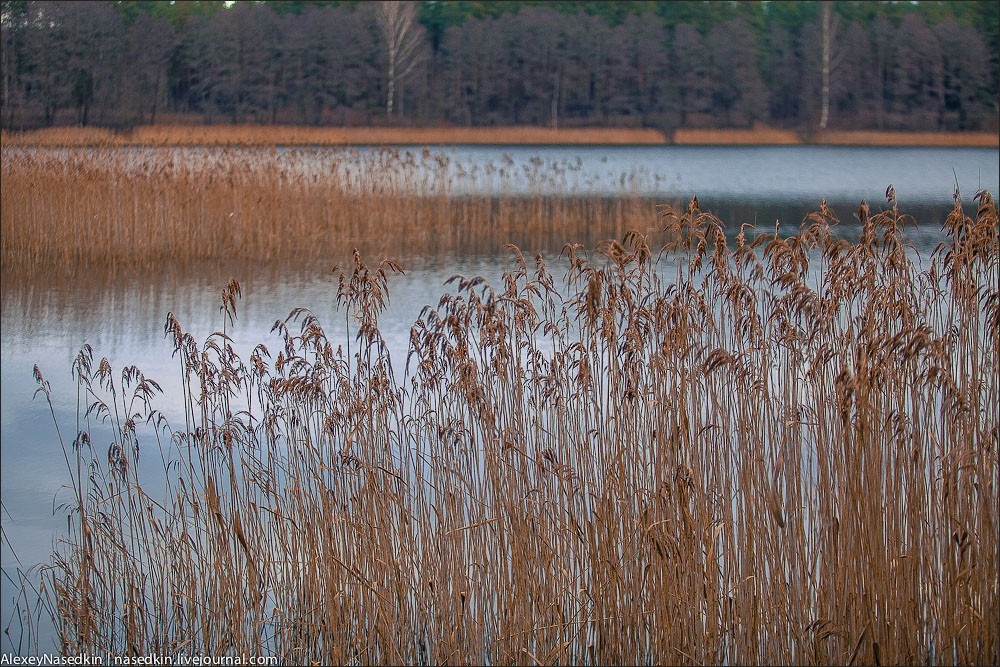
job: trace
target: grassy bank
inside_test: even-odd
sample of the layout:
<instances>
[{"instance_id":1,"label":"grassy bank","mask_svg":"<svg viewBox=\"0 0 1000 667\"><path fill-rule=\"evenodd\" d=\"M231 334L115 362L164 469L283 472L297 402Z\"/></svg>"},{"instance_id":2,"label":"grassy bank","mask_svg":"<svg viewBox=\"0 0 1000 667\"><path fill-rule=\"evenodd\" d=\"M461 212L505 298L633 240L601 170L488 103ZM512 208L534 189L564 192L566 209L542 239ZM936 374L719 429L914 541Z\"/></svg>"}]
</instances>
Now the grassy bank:
<instances>
[{"instance_id":1,"label":"grassy bank","mask_svg":"<svg viewBox=\"0 0 1000 667\"><path fill-rule=\"evenodd\" d=\"M876 216L861 212L861 240L852 244L834 235L835 217L821 207L793 237L727 238L720 222L691 203L685 211L667 211L652 235L629 233L590 252L572 245L558 271L512 250L511 269L496 286L474 277L456 278L445 296L414 324L407 359L388 358L378 321L397 267L354 260L330 287L351 328L343 340L329 340L319 320L299 309L273 328L278 342L240 358L227 337L239 320L240 285L232 281L222 292L218 332L197 342L171 314L164 329L179 366L183 423L167 424L155 408L160 387L135 368L116 370L86 347L73 366L82 405L72 441L61 441L70 480L69 529L54 558L47 598L66 654L167 655L273 654L292 664L992 664L1000 652L998 569L1000 314L998 222L994 200L984 193L973 216L956 204L944 227L948 237L925 272L913 264L900 233L905 220L894 205ZM137 457L163 457L163 480L147 480L137 473ZM39 391L54 399L38 367Z\"/></svg>"},{"instance_id":2,"label":"grassy bank","mask_svg":"<svg viewBox=\"0 0 1000 667\"><path fill-rule=\"evenodd\" d=\"M153 125L120 133L98 128L61 127L20 133L2 132L0 142L5 145L70 146L103 146L136 145L159 146L198 145L265 146L276 145L430 145L453 144L581 144L606 145L687 144L764 145L793 145L797 144L895 146L959 146L998 147L998 134L986 132L960 133L852 131L848 132L827 131L805 135L794 131L763 127L751 129L694 129L678 130L670 134L650 129L579 128L559 129L537 127L429 128L324 127L225 125Z\"/></svg>"}]
</instances>

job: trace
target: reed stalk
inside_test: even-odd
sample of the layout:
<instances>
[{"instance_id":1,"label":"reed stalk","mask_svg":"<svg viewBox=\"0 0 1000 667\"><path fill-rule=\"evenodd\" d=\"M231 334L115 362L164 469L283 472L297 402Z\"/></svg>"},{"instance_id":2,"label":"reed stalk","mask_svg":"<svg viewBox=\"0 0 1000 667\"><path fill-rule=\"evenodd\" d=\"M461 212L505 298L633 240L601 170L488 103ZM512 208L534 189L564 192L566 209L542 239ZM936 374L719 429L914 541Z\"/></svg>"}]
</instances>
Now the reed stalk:
<instances>
[{"instance_id":1,"label":"reed stalk","mask_svg":"<svg viewBox=\"0 0 1000 667\"><path fill-rule=\"evenodd\" d=\"M446 155L429 151L291 148L287 150L230 148L172 150L144 148L41 149L3 146L0 216L4 224L0 248L4 268L14 272L59 270L65 273L139 265L152 267L201 260L350 260L349 252L354 246L367 256L407 257L457 252L494 254L504 243L540 243L557 251L564 239L582 233L588 242L622 235L631 226L647 227L653 205L637 195L625 179L615 197L572 197L572 165L534 165L515 176L513 162L478 166L450 165ZM452 189L452 167L459 176L477 170L478 177L499 179L501 191L495 196L465 195ZM534 184L528 193L512 192L515 177Z\"/></svg>"},{"instance_id":2,"label":"reed stalk","mask_svg":"<svg viewBox=\"0 0 1000 667\"><path fill-rule=\"evenodd\" d=\"M239 358L227 336L238 320L239 283L224 288L219 330L199 344L171 314L165 328L183 378L184 424L168 424L154 407L158 386L132 366L117 374L85 348L74 367L84 405L73 446L63 443L77 498L53 564L51 588L63 652L123 654L272 654L292 663L357 664L994 664L1000 654L998 565L1000 315L998 221L994 200L984 191L974 218L957 202L945 225L947 238L922 270L904 244L907 223L893 196L881 214L859 209L860 241L851 243L834 234L838 216L824 204L793 234L726 235L721 222L692 202L683 212L665 208L657 235L629 232L592 250L568 244L555 272L540 255L532 261L511 247L511 268L495 286L478 277L456 276L438 305L427 307L413 326L407 360L390 358L377 324L398 264L366 265L356 251L330 290L350 324L347 341L329 340L316 316L299 308L273 326L278 341ZM136 457L163 454L163 479L140 479Z\"/></svg>"}]
</instances>

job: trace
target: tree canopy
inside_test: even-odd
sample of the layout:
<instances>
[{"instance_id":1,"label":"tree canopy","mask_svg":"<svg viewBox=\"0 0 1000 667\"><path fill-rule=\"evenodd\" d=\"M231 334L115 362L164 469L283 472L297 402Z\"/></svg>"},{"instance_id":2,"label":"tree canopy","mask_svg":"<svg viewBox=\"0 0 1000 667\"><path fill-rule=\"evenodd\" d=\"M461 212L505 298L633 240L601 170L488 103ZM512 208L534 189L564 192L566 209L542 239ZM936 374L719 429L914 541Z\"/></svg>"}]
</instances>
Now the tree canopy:
<instances>
[{"instance_id":1,"label":"tree canopy","mask_svg":"<svg viewBox=\"0 0 1000 667\"><path fill-rule=\"evenodd\" d=\"M821 21L821 2L479 1L413 2L416 18L403 63L378 20L377 3L303 0L276 2L155 2L147 0L52 2L2 1L2 125L6 130L70 124L126 127L169 120L208 122L311 124L502 125L692 127L747 127L757 123L804 130L817 128L823 118L830 129L995 130L998 124L998 2L869 2L841 0L832 4L833 21ZM823 25L830 41L824 56Z\"/></svg>"}]
</instances>

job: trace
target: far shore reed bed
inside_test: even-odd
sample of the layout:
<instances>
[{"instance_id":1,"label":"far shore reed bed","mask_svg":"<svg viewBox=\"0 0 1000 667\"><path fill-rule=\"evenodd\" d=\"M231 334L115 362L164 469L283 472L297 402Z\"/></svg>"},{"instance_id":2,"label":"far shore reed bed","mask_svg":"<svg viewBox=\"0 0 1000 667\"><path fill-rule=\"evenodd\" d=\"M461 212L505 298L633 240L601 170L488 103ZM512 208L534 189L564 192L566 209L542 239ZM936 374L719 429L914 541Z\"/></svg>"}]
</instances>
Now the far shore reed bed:
<instances>
[{"instance_id":1,"label":"far shore reed bed","mask_svg":"<svg viewBox=\"0 0 1000 667\"><path fill-rule=\"evenodd\" d=\"M751 128L678 128L671 133L648 128L607 128L603 127L557 128L528 126L474 127L378 127L249 125L164 123L117 131L98 127L65 126L18 132L0 131L0 143L6 146L93 147L128 146L267 146L443 145L466 144L506 145L523 144L546 145L647 145L670 144L780 145L799 144L885 146L943 146L998 147L1000 140L996 132L969 132L857 131L820 131L808 133L756 124Z\"/></svg>"},{"instance_id":2,"label":"far shore reed bed","mask_svg":"<svg viewBox=\"0 0 1000 667\"><path fill-rule=\"evenodd\" d=\"M666 136L658 130L639 128L554 128L529 126L475 127L327 127L252 125L159 124L120 131L91 127L55 127L23 132L1 132L0 139L5 145L40 146L235 146L428 145L478 144L504 145L515 144L536 144L633 145L666 143Z\"/></svg>"},{"instance_id":3,"label":"far shore reed bed","mask_svg":"<svg viewBox=\"0 0 1000 667\"><path fill-rule=\"evenodd\" d=\"M497 285L472 276L454 278L446 295L415 322L407 360L388 357L377 320L398 267L390 260L368 267L357 254L330 287L351 326L346 340L328 340L321 321L302 309L274 325L277 342L240 358L227 338L239 321L240 284L223 288L218 332L197 342L171 314L164 327L183 381L184 423L167 424L155 408L159 387L136 368L114 369L87 347L73 364L82 406L76 427L61 439L72 487L70 527L48 571L48 599L65 653L271 655L298 664L996 664L1000 653L999 518L1000 291L997 211L990 193L979 193L973 216L957 201L945 224L947 239L922 270L906 251L897 202L877 215L859 209L860 239L854 244L833 234L834 214L823 205L791 236L726 237L720 221L691 204L684 211L665 210L654 234L627 232L591 251L569 244L558 272L511 247L512 267ZM349 198L298 212L295 194L266 191L235 214L239 222L261 207L301 227L303 253L330 240L307 224L340 219ZM120 241L191 249L223 242L220 230L195 230L199 242L140 227ZM157 199L153 180L140 218L169 222L159 207L212 204ZM138 457L163 457L163 479L140 479ZM512 224L543 225L552 213L516 211ZM227 194L235 171L206 186ZM234 222L256 244L266 232ZM49 385L36 367L39 390L51 399Z\"/></svg>"},{"instance_id":4,"label":"far shore reed bed","mask_svg":"<svg viewBox=\"0 0 1000 667\"><path fill-rule=\"evenodd\" d=\"M366 256L405 256L450 253L494 253L506 242L558 250L568 237L593 244L601 239L619 237L631 227L648 230L655 217L655 204L636 196L625 179L614 197L568 197L572 182L571 165L537 165L527 173L512 175L513 163L482 166L484 178L495 178L502 186L497 196L465 196L453 190L447 157L438 151L393 149L225 148L150 149L117 147L62 149L3 147L1 208L3 224L2 258L5 269L21 271L44 265L72 272L78 268L171 263L208 259L283 260L348 259L355 246ZM516 176L537 185L537 192L515 193L502 189Z\"/></svg>"}]
</instances>

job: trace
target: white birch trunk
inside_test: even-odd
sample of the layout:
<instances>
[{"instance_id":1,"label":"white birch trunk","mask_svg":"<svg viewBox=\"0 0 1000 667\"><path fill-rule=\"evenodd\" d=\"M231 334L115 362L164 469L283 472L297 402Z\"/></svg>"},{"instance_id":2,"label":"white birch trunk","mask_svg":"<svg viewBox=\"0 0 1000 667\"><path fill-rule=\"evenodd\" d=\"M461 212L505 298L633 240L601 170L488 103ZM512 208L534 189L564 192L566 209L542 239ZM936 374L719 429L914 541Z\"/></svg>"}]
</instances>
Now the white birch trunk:
<instances>
[{"instance_id":1,"label":"white birch trunk","mask_svg":"<svg viewBox=\"0 0 1000 667\"><path fill-rule=\"evenodd\" d=\"M383 0L375 9L376 20L386 44L387 54L387 82L386 111L388 118L393 115L398 84L402 82L419 62L418 46L421 40L419 25L416 21L417 8L415 3L395 0Z\"/></svg>"},{"instance_id":2,"label":"white birch trunk","mask_svg":"<svg viewBox=\"0 0 1000 667\"><path fill-rule=\"evenodd\" d=\"M825 130L827 126L829 117L830 91L830 69L832 33L831 24L831 2L822 2L822 74L821 97L821 114L819 124L819 130Z\"/></svg>"}]
</instances>

